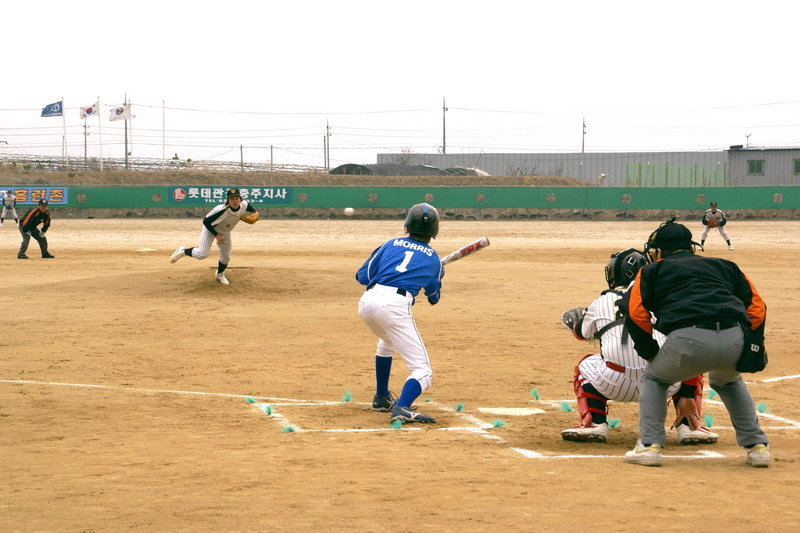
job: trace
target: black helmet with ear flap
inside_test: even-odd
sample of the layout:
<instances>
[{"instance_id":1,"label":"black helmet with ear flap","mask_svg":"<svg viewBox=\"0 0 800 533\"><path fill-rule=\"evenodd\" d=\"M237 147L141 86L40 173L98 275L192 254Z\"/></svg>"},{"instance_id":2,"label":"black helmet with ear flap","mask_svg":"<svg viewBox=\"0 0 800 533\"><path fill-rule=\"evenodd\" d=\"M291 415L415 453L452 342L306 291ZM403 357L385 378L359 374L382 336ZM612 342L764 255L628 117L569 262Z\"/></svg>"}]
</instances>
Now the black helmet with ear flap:
<instances>
[{"instance_id":1,"label":"black helmet with ear flap","mask_svg":"<svg viewBox=\"0 0 800 533\"><path fill-rule=\"evenodd\" d=\"M605 269L606 280L610 289L627 285L634 279L641 268L646 265L648 261L640 251L633 249L628 249L612 254L609 262Z\"/></svg>"},{"instance_id":2,"label":"black helmet with ear flap","mask_svg":"<svg viewBox=\"0 0 800 533\"><path fill-rule=\"evenodd\" d=\"M407 233L428 236L434 238L438 235L439 227L439 216L438 212L432 205L425 203L413 205L409 210L404 223L404 227Z\"/></svg>"},{"instance_id":3,"label":"black helmet with ear flap","mask_svg":"<svg viewBox=\"0 0 800 533\"><path fill-rule=\"evenodd\" d=\"M692 245L700 246L701 250L703 246L692 240L692 232L685 226L676 222L674 217L660 225L658 229L651 233L645 246L645 252L649 257L651 261L655 261L655 249L661 249L664 256L676 250L687 250L692 251Z\"/></svg>"}]
</instances>

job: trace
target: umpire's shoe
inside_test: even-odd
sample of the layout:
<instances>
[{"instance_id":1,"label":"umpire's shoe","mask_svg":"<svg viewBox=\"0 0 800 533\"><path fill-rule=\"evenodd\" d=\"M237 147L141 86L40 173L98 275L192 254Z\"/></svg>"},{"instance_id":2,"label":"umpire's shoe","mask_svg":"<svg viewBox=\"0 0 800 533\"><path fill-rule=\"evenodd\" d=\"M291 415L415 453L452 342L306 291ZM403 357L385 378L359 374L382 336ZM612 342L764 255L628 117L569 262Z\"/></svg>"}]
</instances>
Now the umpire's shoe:
<instances>
[{"instance_id":1,"label":"umpire's shoe","mask_svg":"<svg viewBox=\"0 0 800 533\"><path fill-rule=\"evenodd\" d=\"M660 445L656 443L644 446L641 441L637 441L636 447L632 450L626 453L624 457L625 462L649 466L661 466L662 462L662 453L663 449Z\"/></svg>"},{"instance_id":2,"label":"umpire's shoe","mask_svg":"<svg viewBox=\"0 0 800 533\"><path fill-rule=\"evenodd\" d=\"M757 444L749 449L746 458L747 463L755 467L768 467L771 459L768 445L762 444Z\"/></svg>"},{"instance_id":3,"label":"umpire's shoe","mask_svg":"<svg viewBox=\"0 0 800 533\"><path fill-rule=\"evenodd\" d=\"M55 256L51 254L47 253L47 254L42 255L42 258L55 258Z\"/></svg>"},{"instance_id":4,"label":"umpire's shoe","mask_svg":"<svg viewBox=\"0 0 800 533\"><path fill-rule=\"evenodd\" d=\"M28 256L26 254L22 253L18 253L17 259L28 259Z\"/></svg>"},{"instance_id":5,"label":"umpire's shoe","mask_svg":"<svg viewBox=\"0 0 800 533\"><path fill-rule=\"evenodd\" d=\"M385 412L390 412L395 404L396 402L396 398L390 391L389 394L384 396L376 394L373 398L372 407L372 411Z\"/></svg>"},{"instance_id":6,"label":"umpire's shoe","mask_svg":"<svg viewBox=\"0 0 800 533\"><path fill-rule=\"evenodd\" d=\"M399 420L404 423L418 422L419 423L435 423L435 419L432 417L415 411L416 407L404 406L400 406L395 403L391 410L391 423Z\"/></svg>"}]
</instances>

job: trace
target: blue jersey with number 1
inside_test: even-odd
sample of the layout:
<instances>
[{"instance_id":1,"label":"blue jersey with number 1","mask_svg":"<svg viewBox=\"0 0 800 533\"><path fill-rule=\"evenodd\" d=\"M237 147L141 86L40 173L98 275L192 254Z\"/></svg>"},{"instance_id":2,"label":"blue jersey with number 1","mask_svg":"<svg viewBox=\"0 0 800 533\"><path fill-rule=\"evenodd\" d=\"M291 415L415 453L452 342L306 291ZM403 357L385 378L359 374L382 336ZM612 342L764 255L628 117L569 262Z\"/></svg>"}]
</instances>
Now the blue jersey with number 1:
<instances>
[{"instance_id":1,"label":"blue jersey with number 1","mask_svg":"<svg viewBox=\"0 0 800 533\"><path fill-rule=\"evenodd\" d=\"M364 285L378 284L403 289L416 296L423 287L430 303L437 303L440 296L441 280L444 274L444 269L436 252L426 244L412 239L403 237L389 240L374 251L366 262L361 266L356 275L357 280Z\"/></svg>"}]
</instances>

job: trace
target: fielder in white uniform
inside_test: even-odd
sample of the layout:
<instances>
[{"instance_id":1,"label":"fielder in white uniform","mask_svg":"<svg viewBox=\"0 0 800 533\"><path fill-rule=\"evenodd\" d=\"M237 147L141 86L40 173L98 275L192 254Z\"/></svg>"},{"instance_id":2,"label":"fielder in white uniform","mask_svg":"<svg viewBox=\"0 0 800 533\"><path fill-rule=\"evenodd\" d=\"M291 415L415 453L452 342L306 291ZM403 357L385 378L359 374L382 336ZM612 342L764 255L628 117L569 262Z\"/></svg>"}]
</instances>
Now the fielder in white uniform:
<instances>
[{"instance_id":1,"label":"fielder in white uniform","mask_svg":"<svg viewBox=\"0 0 800 533\"><path fill-rule=\"evenodd\" d=\"M215 276L217 281L223 285L230 285L224 273L230 261L232 248L232 239L231 232L244 214L256 211L248 202L242 199L239 189L231 187L226 194L226 202L215 207L205 216L198 246L192 248L178 247L171 257L170 262L175 263L186 255L199 259L204 259L208 257L212 243L216 241L219 251L219 259L218 268Z\"/></svg>"},{"instance_id":2,"label":"fielder in white uniform","mask_svg":"<svg viewBox=\"0 0 800 533\"><path fill-rule=\"evenodd\" d=\"M629 249L613 254L606 268L606 278L609 288L590 304L581 320L573 326L573 334L580 340L596 339L600 341L600 354L585 355L575 368L573 387L576 394L581 425L561 432L563 440L582 442L606 442L609 430L607 420L608 400L623 402L638 402L641 381L647 362L638 355L624 325L617 305L624 291L633 281L637 273L647 262L643 254L633 249ZM677 426L678 437L682 444L715 443L719 436L702 427L692 430L684 418ZM676 383L668 391L674 397L682 387L694 387L694 395L699 409L703 388L702 376L683 383ZM660 343L664 342L665 336L655 339Z\"/></svg>"},{"instance_id":3,"label":"fielder in white uniform","mask_svg":"<svg viewBox=\"0 0 800 533\"><path fill-rule=\"evenodd\" d=\"M434 418L416 411L411 405L418 396L431 386L432 371L428 354L412 316L411 309L415 302L415 298L423 288L430 305L438 304L444 268L437 254L429 245L431 239L437 237L439 226L439 215L434 207L426 203L413 205L405 218L404 228L408 236L389 240L373 251L369 258L357 271L356 280L367 288L359 300L359 316L378 338L375 361L376 393L373 399L372 410L391 413L391 421L434 423ZM410 372L399 397L395 400L388 387L394 351L398 353Z\"/></svg>"},{"instance_id":4,"label":"fielder in white uniform","mask_svg":"<svg viewBox=\"0 0 800 533\"><path fill-rule=\"evenodd\" d=\"M713 201L710 204L710 208L704 214L702 221L704 228L701 235L701 247L703 246L711 228L709 225L709 220L713 218L716 223L716 227L721 235L728 245L728 250L734 250L728 234L724 227L727 222L726 218L723 212L717 209L717 202Z\"/></svg>"},{"instance_id":5,"label":"fielder in white uniform","mask_svg":"<svg viewBox=\"0 0 800 533\"><path fill-rule=\"evenodd\" d=\"M9 213L16 223L18 223L18 218L15 207L16 203L16 198L11 191L4 191L2 197L2 213L0 216L0 227L2 227L5 218L8 218Z\"/></svg>"}]
</instances>

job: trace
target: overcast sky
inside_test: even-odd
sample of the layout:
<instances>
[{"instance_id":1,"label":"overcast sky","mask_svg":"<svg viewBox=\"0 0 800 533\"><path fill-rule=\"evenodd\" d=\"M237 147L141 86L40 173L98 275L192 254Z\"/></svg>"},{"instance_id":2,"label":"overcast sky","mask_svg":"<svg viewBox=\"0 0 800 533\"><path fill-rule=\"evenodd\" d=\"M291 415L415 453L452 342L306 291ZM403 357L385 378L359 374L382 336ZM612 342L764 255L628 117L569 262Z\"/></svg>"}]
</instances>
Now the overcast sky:
<instances>
[{"instance_id":1,"label":"overcast sky","mask_svg":"<svg viewBox=\"0 0 800 533\"><path fill-rule=\"evenodd\" d=\"M123 122L108 122L109 110L127 98L132 104L131 156L138 157L240 160L240 144L245 161L263 161L322 166L326 124L330 124L330 166L351 162L375 164L377 153L436 153L445 143L448 154L467 152L581 152L583 141L586 152L718 150L737 144L764 146L800 146L800 94L796 62L798 5L793 2L693 1L536 1L408 0L400 2L342 0L221 1L28 1L3 4L0 102L0 154L60 154L65 123L70 158L84 157L84 124L89 125L88 156L124 157ZM65 119L40 117L42 107L64 98ZM79 110L100 98L99 118L80 119Z\"/></svg>"}]
</instances>

